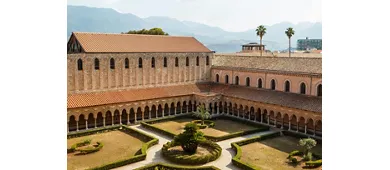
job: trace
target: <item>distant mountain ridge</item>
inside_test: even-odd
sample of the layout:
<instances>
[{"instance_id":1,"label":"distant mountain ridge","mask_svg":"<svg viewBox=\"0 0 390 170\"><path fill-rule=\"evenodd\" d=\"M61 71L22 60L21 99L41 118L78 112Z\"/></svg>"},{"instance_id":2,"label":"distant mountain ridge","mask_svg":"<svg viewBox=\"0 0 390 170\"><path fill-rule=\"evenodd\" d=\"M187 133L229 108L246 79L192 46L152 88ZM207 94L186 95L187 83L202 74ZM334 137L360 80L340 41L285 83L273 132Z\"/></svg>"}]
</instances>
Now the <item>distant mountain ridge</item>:
<instances>
[{"instance_id":1,"label":"distant mountain ridge","mask_svg":"<svg viewBox=\"0 0 390 170\"><path fill-rule=\"evenodd\" d=\"M176 19L167 17L157 16L142 18L139 17L130 13L121 13L109 8L99 8L80 6L73 6L67 5L67 36L69 37L72 32L78 31L83 32L98 32L115 33L126 32L130 30L149 29L155 27L159 27L171 35L193 36L212 50L219 52L234 52L242 50L240 45L251 42L259 42L259 38L255 32L255 28L241 32L232 32L226 31L218 27L214 27L203 24L190 21L180 21ZM293 27L295 31L295 35L292 38L292 47L296 47L296 40L307 37L312 38L322 38L322 23L318 22L317 23L305 22L294 24L287 22L282 22L270 26L266 26L267 32L263 38L263 42L266 46L266 49L275 50L282 50L288 48L288 39L284 32L287 27Z\"/></svg>"}]
</instances>

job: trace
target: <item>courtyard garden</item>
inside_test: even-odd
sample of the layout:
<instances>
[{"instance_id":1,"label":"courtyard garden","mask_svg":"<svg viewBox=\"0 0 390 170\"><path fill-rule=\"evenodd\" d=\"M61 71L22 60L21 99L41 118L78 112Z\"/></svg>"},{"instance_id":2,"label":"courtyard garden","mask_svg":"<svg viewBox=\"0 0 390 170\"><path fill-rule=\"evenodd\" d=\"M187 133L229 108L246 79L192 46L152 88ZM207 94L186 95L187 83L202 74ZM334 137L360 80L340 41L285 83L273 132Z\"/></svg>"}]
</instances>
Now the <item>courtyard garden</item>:
<instances>
[{"instance_id":1,"label":"courtyard garden","mask_svg":"<svg viewBox=\"0 0 390 170\"><path fill-rule=\"evenodd\" d=\"M310 151L305 149L305 144L300 145L300 138L292 135L288 135L281 136L277 133L265 136L256 137L242 141L232 143L232 147L236 150L237 154L233 159L233 163L238 166L244 169L265 169L263 170L282 169L290 170L299 169L321 169L322 159L321 161L322 149L322 145L311 139L302 139L302 141L314 141L314 145L310 142L311 146ZM310 161L307 156L310 155Z\"/></svg>"},{"instance_id":2,"label":"courtyard garden","mask_svg":"<svg viewBox=\"0 0 390 170\"><path fill-rule=\"evenodd\" d=\"M126 127L118 126L105 129L92 130L80 133L73 133L68 135L67 146L68 150L67 159L67 169L71 170L82 169L103 169L108 168L108 169L139 161L144 160L146 156L146 149L158 142L158 139L153 138L133 129Z\"/></svg>"}]
</instances>

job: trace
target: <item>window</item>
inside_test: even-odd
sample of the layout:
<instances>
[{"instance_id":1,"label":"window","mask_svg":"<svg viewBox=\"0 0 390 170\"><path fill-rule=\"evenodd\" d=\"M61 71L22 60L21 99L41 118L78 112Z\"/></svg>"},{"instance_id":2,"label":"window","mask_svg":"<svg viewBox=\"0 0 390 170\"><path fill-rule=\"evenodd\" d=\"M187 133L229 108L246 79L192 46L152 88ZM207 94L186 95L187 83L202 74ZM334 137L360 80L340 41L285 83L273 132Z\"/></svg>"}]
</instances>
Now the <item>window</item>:
<instances>
[{"instance_id":1,"label":"window","mask_svg":"<svg viewBox=\"0 0 390 170\"><path fill-rule=\"evenodd\" d=\"M99 70L99 59L95 58L94 64L95 70Z\"/></svg>"},{"instance_id":2,"label":"window","mask_svg":"<svg viewBox=\"0 0 390 170\"><path fill-rule=\"evenodd\" d=\"M175 67L178 67L179 65L179 61L177 57L175 59Z\"/></svg>"},{"instance_id":3,"label":"window","mask_svg":"<svg viewBox=\"0 0 390 170\"><path fill-rule=\"evenodd\" d=\"M167 59L168 58L164 57L163 66L166 67L167 67Z\"/></svg>"},{"instance_id":4,"label":"window","mask_svg":"<svg viewBox=\"0 0 390 170\"><path fill-rule=\"evenodd\" d=\"M82 61L83 60L79 59L77 61L78 70L83 70L83 66Z\"/></svg>"},{"instance_id":5,"label":"window","mask_svg":"<svg viewBox=\"0 0 390 170\"><path fill-rule=\"evenodd\" d=\"M153 68L155 68L155 59L156 58L152 57L151 66Z\"/></svg>"},{"instance_id":6,"label":"window","mask_svg":"<svg viewBox=\"0 0 390 170\"><path fill-rule=\"evenodd\" d=\"M127 57L125 60L125 68L128 69L129 67L129 61Z\"/></svg>"},{"instance_id":7,"label":"window","mask_svg":"<svg viewBox=\"0 0 390 170\"><path fill-rule=\"evenodd\" d=\"M113 58L111 58L110 61L110 67L111 69L115 69L115 62Z\"/></svg>"},{"instance_id":8,"label":"window","mask_svg":"<svg viewBox=\"0 0 390 170\"><path fill-rule=\"evenodd\" d=\"M240 77L236 76L235 81L235 85L239 85L239 78Z\"/></svg>"},{"instance_id":9,"label":"window","mask_svg":"<svg viewBox=\"0 0 390 170\"><path fill-rule=\"evenodd\" d=\"M246 86L249 87L250 85L250 78L248 76L246 79Z\"/></svg>"},{"instance_id":10,"label":"window","mask_svg":"<svg viewBox=\"0 0 390 170\"><path fill-rule=\"evenodd\" d=\"M189 59L190 58L186 57L186 66L189 66Z\"/></svg>"},{"instance_id":11,"label":"window","mask_svg":"<svg viewBox=\"0 0 390 170\"><path fill-rule=\"evenodd\" d=\"M317 96L322 96L322 84L319 84L317 87Z\"/></svg>"},{"instance_id":12,"label":"window","mask_svg":"<svg viewBox=\"0 0 390 170\"><path fill-rule=\"evenodd\" d=\"M142 58L139 58L139 66L137 67L142 68Z\"/></svg>"},{"instance_id":13,"label":"window","mask_svg":"<svg viewBox=\"0 0 390 170\"><path fill-rule=\"evenodd\" d=\"M196 62L196 66L199 66L199 57L197 55Z\"/></svg>"},{"instance_id":14,"label":"window","mask_svg":"<svg viewBox=\"0 0 390 170\"><path fill-rule=\"evenodd\" d=\"M260 77L258 80L258 88L262 88L262 79Z\"/></svg>"},{"instance_id":15,"label":"window","mask_svg":"<svg viewBox=\"0 0 390 170\"><path fill-rule=\"evenodd\" d=\"M287 81L285 83L285 92L290 92L290 83L291 82Z\"/></svg>"},{"instance_id":16,"label":"window","mask_svg":"<svg viewBox=\"0 0 390 170\"><path fill-rule=\"evenodd\" d=\"M220 75L216 74L216 82L219 83L219 76Z\"/></svg>"},{"instance_id":17,"label":"window","mask_svg":"<svg viewBox=\"0 0 390 170\"><path fill-rule=\"evenodd\" d=\"M300 93L302 94L306 94L306 87L305 83L302 82L300 86Z\"/></svg>"},{"instance_id":18,"label":"window","mask_svg":"<svg viewBox=\"0 0 390 170\"><path fill-rule=\"evenodd\" d=\"M271 90L275 90L276 88L276 83L274 79L272 79L271 82Z\"/></svg>"},{"instance_id":19,"label":"window","mask_svg":"<svg viewBox=\"0 0 390 170\"><path fill-rule=\"evenodd\" d=\"M209 56L206 56L206 65L209 65Z\"/></svg>"},{"instance_id":20,"label":"window","mask_svg":"<svg viewBox=\"0 0 390 170\"><path fill-rule=\"evenodd\" d=\"M229 76L227 75L225 75L225 84L229 84Z\"/></svg>"}]
</instances>

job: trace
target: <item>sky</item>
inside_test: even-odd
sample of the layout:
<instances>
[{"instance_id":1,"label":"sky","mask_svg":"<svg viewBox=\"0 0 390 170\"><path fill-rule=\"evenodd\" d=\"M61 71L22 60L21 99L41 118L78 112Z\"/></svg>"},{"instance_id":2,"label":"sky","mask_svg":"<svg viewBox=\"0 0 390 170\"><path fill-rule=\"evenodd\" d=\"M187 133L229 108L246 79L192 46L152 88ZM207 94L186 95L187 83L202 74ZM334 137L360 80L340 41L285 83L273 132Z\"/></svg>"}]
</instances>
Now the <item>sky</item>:
<instances>
[{"instance_id":1,"label":"sky","mask_svg":"<svg viewBox=\"0 0 390 170\"><path fill-rule=\"evenodd\" d=\"M86 6L104 8L111 8L122 13L131 13L139 17L144 18L152 16L163 16L177 19L181 21L191 21L219 27L227 31L235 31L233 32L245 31L259 25L270 25L282 22L290 22L296 24L300 22L322 22L322 13L321 0L68 0L68 5Z\"/></svg>"}]
</instances>

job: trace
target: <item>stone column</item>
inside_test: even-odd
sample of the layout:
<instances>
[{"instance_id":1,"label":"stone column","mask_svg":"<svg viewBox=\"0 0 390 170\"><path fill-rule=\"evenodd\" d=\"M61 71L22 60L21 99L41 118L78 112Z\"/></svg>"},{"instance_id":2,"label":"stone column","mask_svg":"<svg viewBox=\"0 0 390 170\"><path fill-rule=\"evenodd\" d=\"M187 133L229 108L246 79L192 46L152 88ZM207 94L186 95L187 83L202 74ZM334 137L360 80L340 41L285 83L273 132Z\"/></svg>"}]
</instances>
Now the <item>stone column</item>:
<instances>
[{"instance_id":1,"label":"stone column","mask_svg":"<svg viewBox=\"0 0 390 170\"><path fill-rule=\"evenodd\" d=\"M120 117L120 125L122 125L122 115L121 113L119 119Z\"/></svg>"},{"instance_id":2,"label":"stone column","mask_svg":"<svg viewBox=\"0 0 390 170\"><path fill-rule=\"evenodd\" d=\"M131 124L130 123L130 111L127 115L127 125Z\"/></svg>"},{"instance_id":3,"label":"stone column","mask_svg":"<svg viewBox=\"0 0 390 170\"><path fill-rule=\"evenodd\" d=\"M137 113L135 113L134 116L134 123L138 122L137 121Z\"/></svg>"},{"instance_id":4,"label":"stone column","mask_svg":"<svg viewBox=\"0 0 390 170\"><path fill-rule=\"evenodd\" d=\"M178 114L177 113L177 108L174 108L174 115Z\"/></svg>"},{"instance_id":5,"label":"stone column","mask_svg":"<svg viewBox=\"0 0 390 170\"><path fill-rule=\"evenodd\" d=\"M217 114L220 114L219 106L217 106Z\"/></svg>"},{"instance_id":6,"label":"stone column","mask_svg":"<svg viewBox=\"0 0 390 170\"><path fill-rule=\"evenodd\" d=\"M79 131L78 125L78 121L76 121L76 131Z\"/></svg>"},{"instance_id":7,"label":"stone column","mask_svg":"<svg viewBox=\"0 0 390 170\"><path fill-rule=\"evenodd\" d=\"M229 107L227 107L227 113L225 113L229 115Z\"/></svg>"},{"instance_id":8,"label":"stone column","mask_svg":"<svg viewBox=\"0 0 390 170\"><path fill-rule=\"evenodd\" d=\"M274 118L274 127L277 127L277 120L278 119Z\"/></svg>"},{"instance_id":9,"label":"stone column","mask_svg":"<svg viewBox=\"0 0 390 170\"><path fill-rule=\"evenodd\" d=\"M183 112L183 106L180 106L180 114L184 113Z\"/></svg>"},{"instance_id":10,"label":"stone column","mask_svg":"<svg viewBox=\"0 0 390 170\"><path fill-rule=\"evenodd\" d=\"M240 109L237 109L237 117L240 117Z\"/></svg>"},{"instance_id":11,"label":"stone column","mask_svg":"<svg viewBox=\"0 0 390 170\"><path fill-rule=\"evenodd\" d=\"M88 121L86 119L85 123L86 121L86 129L88 129Z\"/></svg>"},{"instance_id":12,"label":"stone column","mask_svg":"<svg viewBox=\"0 0 390 170\"><path fill-rule=\"evenodd\" d=\"M112 114L112 123L111 121L112 125L111 126L115 125L114 124L114 114Z\"/></svg>"},{"instance_id":13,"label":"stone column","mask_svg":"<svg viewBox=\"0 0 390 170\"><path fill-rule=\"evenodd\" d=\"M189 109L189 105L187 103L186 108L186 113L188 113Z\"/></svg>"},{"instance_id":14,"label":"stone column","mask_svg":"<svg viewBox=\"0 0 390 170\"><path fill-rule=\"evenodd\" d=\"M305 123L305 134L307 134L307 125Z\"/></svg>"},{"instance_id":15,"label":"stone column","mask_svg":"<svg viewBox=\"0 0 390 170\"><path fill-rule=\"evenodd\" d=\"M67 131L69 134L69 121L67 124Z\"/></svg>"},{"instance_id":16,"label":"stone column","mask_svg":"<svg viewBox=\"0 0 390 170\"><path fill-rule=\"evenodd\" d=\"M144 111L141 110L142 120L143 122L144 120Z\"/></svg>"},{"instance_id":17,"label":"stone column","mask_svg":"<svg viewBox=\"0 0 390 170\"><path fill-rule=\"evenodd\" d=\"M270 116L268 114L268 122L267 122L269 126L270 124Z\"/></svg>"},{"instance_id":18,"label":"stone column","mask_svg":"<svg viewBox=\"0 0 390 170\"><path fill-rule=\"evenodd\" d=\"M151 110L149 110L149 118L147 119L151 119Z\"/></svg>"},{"instance_id":19,"label":"stone column","mask_svg":"<svg viewBox=\"0 0 390 170\"><path fill-rule=\"evenodd\" d=\"M164 112L165 108L162 108L162 117L166 117L164 115L165 113Z\"/></svg>"},{"instance_id":20,"label":"stone column","mask_svg":"<svg viewBox=\"0 0 390 170\"><path fill-rule=\"evenodd\" d=\"M103 127L105 127L105 117L103 117Z\"/></svg>"},{"instance_id":21,"label":"stone column","mask_svg":"<svg viewBox=\"0 0 390 170\"><path fill-rule=\"evenodd\" d=\"M97 122L96 124L97 120L95 117L94 122L94 128L98 127L97 126Z\"/></svg>"},{"instance_id":22,"label":"stone column","mask_svg":"<svg viewBox=\"0 0 390 170\"><path fill-rule=\"evenodd\" d=\"M289 121L289 127L288 129L290 132L291 128L291 121Z\"/></svg>"}]
</instances>

